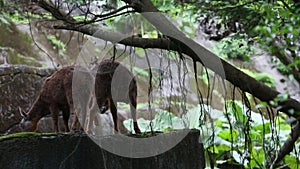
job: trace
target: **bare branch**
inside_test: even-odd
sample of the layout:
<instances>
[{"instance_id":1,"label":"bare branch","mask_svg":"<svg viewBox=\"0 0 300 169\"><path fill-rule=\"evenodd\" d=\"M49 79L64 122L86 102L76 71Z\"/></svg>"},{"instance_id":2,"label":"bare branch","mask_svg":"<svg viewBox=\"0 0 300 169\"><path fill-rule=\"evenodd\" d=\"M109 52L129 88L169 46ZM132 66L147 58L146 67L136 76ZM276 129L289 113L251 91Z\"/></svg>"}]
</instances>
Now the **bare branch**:
<instances>
[{"instance_id":1,"label":"bare branch","mask_svg":"<svg viewBox=\"0 0 300 169\"><path fill-rule=\"evenodd\" d=\"M86 25L98 22L111 18L118 16L120 16L126 14L136 12L133 10L128 10L129 9L133 7L131 5L127 5L125 6L124 6L118 9L111 12L104 14L98 15L92 14L95 16L92 19L79 22L74 23L74 24L81 25ZM126 8L127 10L128 11L122 12L121 11L125 10ZM119 13L120 11L121 13Z\"/></svg>"},{"instance_id":2,"label":"bare branch","mask_svg":"<svg viewBox=\"0 0 300 169\"><path fill-rule=\"evenodd\" d=\"M130 4L137 11L141 11L143 16L161 32L170 38L149 39L145 39L137 37L129 37L120 33L107 30L103 27L94 27L90 25L78 26L68 23L72 22L72 18L62 25L57 25L53 28L73 30L105 40L130 46L145 48L157 48L178 51L188 55L195 61L199 61L207 67L242 90L251 94L263 101L269 102L275 99L280 93L273 89L257 81L253 78L242 72L230 64L216 56L216 55L209 51L205 48L187 37L179 30L164 16L154 7L151 1L147 0L140 0L139 2ZM300 120L300 103L291 98L283 102L278 103L277 108L281 111ZM45 7L54 14L58 14L57 19L64 21L71 17L64 18L62 12L52 11L54 8ZM294 113L291 113L290 109L294 109Z\"/></svg>"},{"instance_id":3,"label":"bare branch","mask_svg":"<svg viewBox=\"0 0 300 169\"><path fill-rule=\"evenodd\" d=\"M66 13L60 9L60 3L54 4L50 2L42 0L34 0L31 2L34 2L45 10L52 14L52 16L58 20L64 21L67 24L75 25L80 26L86 25L105 20L109 18L111 18L129 13L135 12L133 9L133 5L126 5L115 10L111 12L99 15L91 13L88 8L87 12L83 10L79 7L76 8L74 7ZM78 9L85 13L86 13L86 19L87 20L82 21L76 21L71 15L72 11L76 10L74 9ZM90 14L94 17L88 20L87 19L87 15ZM125 12L120 12L123 11Z\"/></svg>"},{"instance_id":4,"label":"bare branch","mask_svg":"<svg viewBox=\"0 0 300 169\"><path fill-rule=\"evenodd\" d=\"M101 18L116 14L117 13L126 9L128 10L129 9L135 7L131 5L127 5L125 6L124 6L120 8L109 13L108 13L101 15L95 15L95 17Z\"/></svg>"}]
</instances>

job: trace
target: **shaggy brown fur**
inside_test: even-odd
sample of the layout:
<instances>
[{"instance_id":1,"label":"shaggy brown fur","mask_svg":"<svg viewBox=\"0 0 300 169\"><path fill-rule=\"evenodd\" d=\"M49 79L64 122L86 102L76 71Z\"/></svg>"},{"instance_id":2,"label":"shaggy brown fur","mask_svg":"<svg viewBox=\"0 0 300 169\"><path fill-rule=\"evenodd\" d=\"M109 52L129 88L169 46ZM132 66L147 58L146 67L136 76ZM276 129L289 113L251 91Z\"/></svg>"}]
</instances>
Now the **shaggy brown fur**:
<instances>
[{"instance_id":1,"label":"shaggy brown fur","mask_svg":"<svg viewBox=\"0 0 300 169\"><path fill-rule=\"evenodd\" d=\"M70 131L68 123L70 112L74 112L74 108L72 96L72 79L75 66L67 66L56 72L51 76L46 79L41 89L40 94L27 114L23 114L24 117L19 125L22 131L35 131L37 127L37 124L41 118L51 113L55 131L58 132L58 115L60 110L62 111L65 129L66 133ZM136 121L137 89L136 82L133 75L128 69L117 62L114 62L110 60L104 60L98 64L95 85L95 92L97 103L102 114L107 110L109 105L113 118L115 131L118 131L117 120L118 119L117 114L116 102L119 101L127 103L130 103L131 112L134 123L134 129L136 133L141 133ZM87 130L89 131L91 127L91 119L96 119L94 113L90 113L92 114L88 120L88 126ZM72 130L76 129L78 120L75 112Z\"/></svg>"},{"instance_id":2,"label":"shaggy brown fur","mask_svg":"<svg viewBox=\"0 0 300 169\"><path fill-rule=\"evenodd\" d=\"M102 114L108 109L106 107L108 103L113 117L114 125L115 130L118 131L117 120L118 119L117 114L117 109L116 104L118 101L130 104L130 108L133 120L134 129L137 134L141 132L137 124L136 117L137 95L137 86L136 81L132 73L125 67L119 63L115 61L109 60L111 59L106 59L101 62L98 66L96 77L95 86L95 92L98 106Z\"/></svg>"},{"instance_id":3,"label":"shaggy brown fur","mask_svg":"<svg viewBox=\"0 0 300 169\"><path fill-rule=\"evenodd\" d=\"M61 109L63 117L65 129L66 133L70 131L68 124L69 116L70 116L70 112L74 112L73 102L72 97L72 77L74 69L74 66L67 66L56 72L51 76L47 78L41 88L40 93L38 97L31 108L27 114L23 114L23 118L20 125L22 131L35 131L37 127L37 124L41 118L51 113L53 120L54 130L58 133L58 118L59 112Z\"/></svg>"}]
</instances>

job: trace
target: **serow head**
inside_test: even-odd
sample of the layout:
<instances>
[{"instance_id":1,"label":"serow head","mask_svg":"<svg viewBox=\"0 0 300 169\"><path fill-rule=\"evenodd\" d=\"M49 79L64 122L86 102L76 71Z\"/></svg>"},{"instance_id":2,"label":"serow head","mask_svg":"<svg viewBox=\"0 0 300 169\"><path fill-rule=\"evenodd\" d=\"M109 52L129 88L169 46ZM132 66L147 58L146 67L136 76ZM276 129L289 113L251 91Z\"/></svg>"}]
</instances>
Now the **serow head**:
<instances>
[{"instance_id":1,"label":"serow head","mask_svg":"<svg viewBox=\"0 0 300 169\"><path fill-rule=\"evenodd\" d=\"M103 102L101 106L99 106L100 110L101 115L102 114L106 113L107 109L108 111L109 103L107 99L104 103Z\"/></svg>"},{"instance_id":2,"label":"serow head","mask_svg":"<svg viewBox=\"0 0 300 169\"><path fill-rule=\"evenodd\" d=\"M109 108L105 105L101 107L100 110L101 115L102 114L106 113L106 112L108 109Z\"/></svg>"},{"instance_id":3,"label":"serow head","mask_svg":"<svg viewBox=\"0 0 300 169\"><path fill-rule=\"evenodd\" d=\"M22 110L20 110L20 113L22 117L21 123L20 121L19 126L21 132L32 132L36 130L36 124L28 118L28 115Z\"/></svg>"}]
</instances>

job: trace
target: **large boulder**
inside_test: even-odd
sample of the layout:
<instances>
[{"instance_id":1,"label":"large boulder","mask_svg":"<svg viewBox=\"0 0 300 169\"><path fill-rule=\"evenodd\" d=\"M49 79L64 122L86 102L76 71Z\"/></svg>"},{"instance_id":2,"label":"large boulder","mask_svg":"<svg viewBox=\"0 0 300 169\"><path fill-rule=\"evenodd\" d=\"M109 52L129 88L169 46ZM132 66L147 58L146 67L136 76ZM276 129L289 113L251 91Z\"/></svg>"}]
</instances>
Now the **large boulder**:
<instances>
[{"instance_id":1,"label":"large boulder","mask_svg":"<svg viewBox=\"0 0 300 169\"><path fill-rule=\"evenodd\" d=\"M57 134L47 135L43 134L37 135L22 135L0 138L0 163L1 169L42 169L110 169L190 169L202 169L205 165L203 144L199 143L199 130L191 130L176 146L169 150L158 155L144 158L132 158L120 156L107 151L96 144L85 134L81 133L67 134ZM174 131L167 133L161 134L164 138L164 144L167 143L183 131ZM103 142L118 139L118 135L112 135L108 136L102 136ZM155 144L163 144L158 142ZM144 139L142 138L134 138L137 139Z\"/></svg>"}]
</instances>

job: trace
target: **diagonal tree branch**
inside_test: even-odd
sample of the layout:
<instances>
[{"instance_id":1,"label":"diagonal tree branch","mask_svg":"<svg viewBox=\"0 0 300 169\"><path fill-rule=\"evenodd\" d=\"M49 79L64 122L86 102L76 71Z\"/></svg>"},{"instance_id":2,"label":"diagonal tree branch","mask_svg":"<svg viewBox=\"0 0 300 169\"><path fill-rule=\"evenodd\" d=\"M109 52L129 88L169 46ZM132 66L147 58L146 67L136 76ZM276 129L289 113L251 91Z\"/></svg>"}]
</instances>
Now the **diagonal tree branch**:
<instances>
[{"instance_id":1,"label":"diagonal tree branch","mask_svg":"<svg viewBox=\"0 0 300 169\"><path fill-rule=\"evenodd\" d=\"M290 153L294 148L295 143L298 139L300 135L300 129L299 120L296 125L292 128L292 132L291 132L290 136L282 146L279 151L277 155L273 155L270 160L268 164L267 163L267 168L277 168L279 164L283 159L285 156L286 155Z\"/></svg>"},{"instance_id":2,"label":"diagonal tree branch","mask_svg":"<svg viewBox=\"0 0 300 169\"><path fill-rule=\"evenodd\" d=\"M219 58L214 54L192 40L188 38L179 30L163 15L153 5L150 0L122 0L132 6L135 10L139 12L162 33L169 38L149 39L134 37L128 37L117 32L113 32L102 27L94 27L90 25L78 26L75 25L70 22L66 22L61 25L56 25L55 28L60 29L65 29L77 31L101 39L130 46L145 48L157 48L178 51L191 57L195 61L201 62L205 66L244 91L250 93L254 96L262 101L268 102L274 100L280 93L249 76L224 60ZM276 164L287 154L292 151L291 144L292 146L300 135L299 124L293 129L290 137L281 148L277 157L272 157L270 161L270 165ZM299 120L300 120L300 103L292 98L288 99L278 103L279 104L272 107L274 107L290 116L292 116ZM38 4L52 14L56 19L64 21L70 19L60 17L64 16L60 13L53 12L51 8L43 6L44 4Z\"/></svg>"},{"instance_id":3,"label":"diagonal tree branch","mask_svg":"<svg viewBox=\"0 0 300 169\"><path fill-rule=\"evenodd\" d=\"M194 61L198 61L202 62L206 66L222 77L223 74L213 65L219 62L216 60L217 56L212 53L208 51L203 47L191 40L184 36L185 35L174 26L168 23L167 19L163 16L159 14L157 10L151 2L150 0L141 0L142 3L137 7L141 9L136 11L147 12L141 14L160 31L167 36L171 37L172 41L179 45L183 47L180 49L190 49L185 53L192 57ZM220 59L224 69L226 77L225 78L233 84L238 87L242 90L250 93L256 97L263 101L269 101L274 100L278 95L280 93L270 88L265 85L258 82L244 73L238 70L233 66L229 64L224 60ZM300 135L300 129L299 122L293 129L290 136L286 141L279 151L278 156L271 157L269 164L270 163L274 163L271 165L276 165L283 159L285 155L289 153L293 150L293 146ZM287 114L295 117L299 120L300 106L300 103L293 99L289 99L285 101L280 103L279 102L280 111L285 112ZM295 113L290 113L291 108L297 112ZM149 11L155 12L155 14L148 14ZM194 51L189 54L188 51Z\"/></svg>"},{"instance_id":4,"label":"diagonal tree branch","mask_svg":"<svg viewBox=\"0 0 300 169\"><path fill-rule=\"evenodd\" d=\"M97 27L89 25L79 26L72 24L68 24L71 22L64 22L64 24L53 26L57 29L64 29L77 31L88 35L115 43L119 43L124 45L145 48L155 48L178 51L190 56L195 61L199 61L205 66L244 91L250 93L262 101L268 102L274 100L280 93L273 89L256 80L225 61L226 60L221 59L211 52L199 44L188 38L179 30L163 15L156 8L149 0L142 0L138 1L134 0L122 0L125 2L130 4L137 11L141 12L141 14L161 32L170 38L165 38L151 39L136 37L129 37L120 33L109 30L104 27ZM300 119L300 103L292 98L290 98L284 101L279 102L276 108L290 116ZM60 18L65 15L61 12L53 11L54 7L50 4L43 0L35 0L40 6L52 14L56 19L64 21L65 20L74 20L69 16L64 18ZM292 108L294 112L290 111Z\"/></svg>"}]
</instances>

